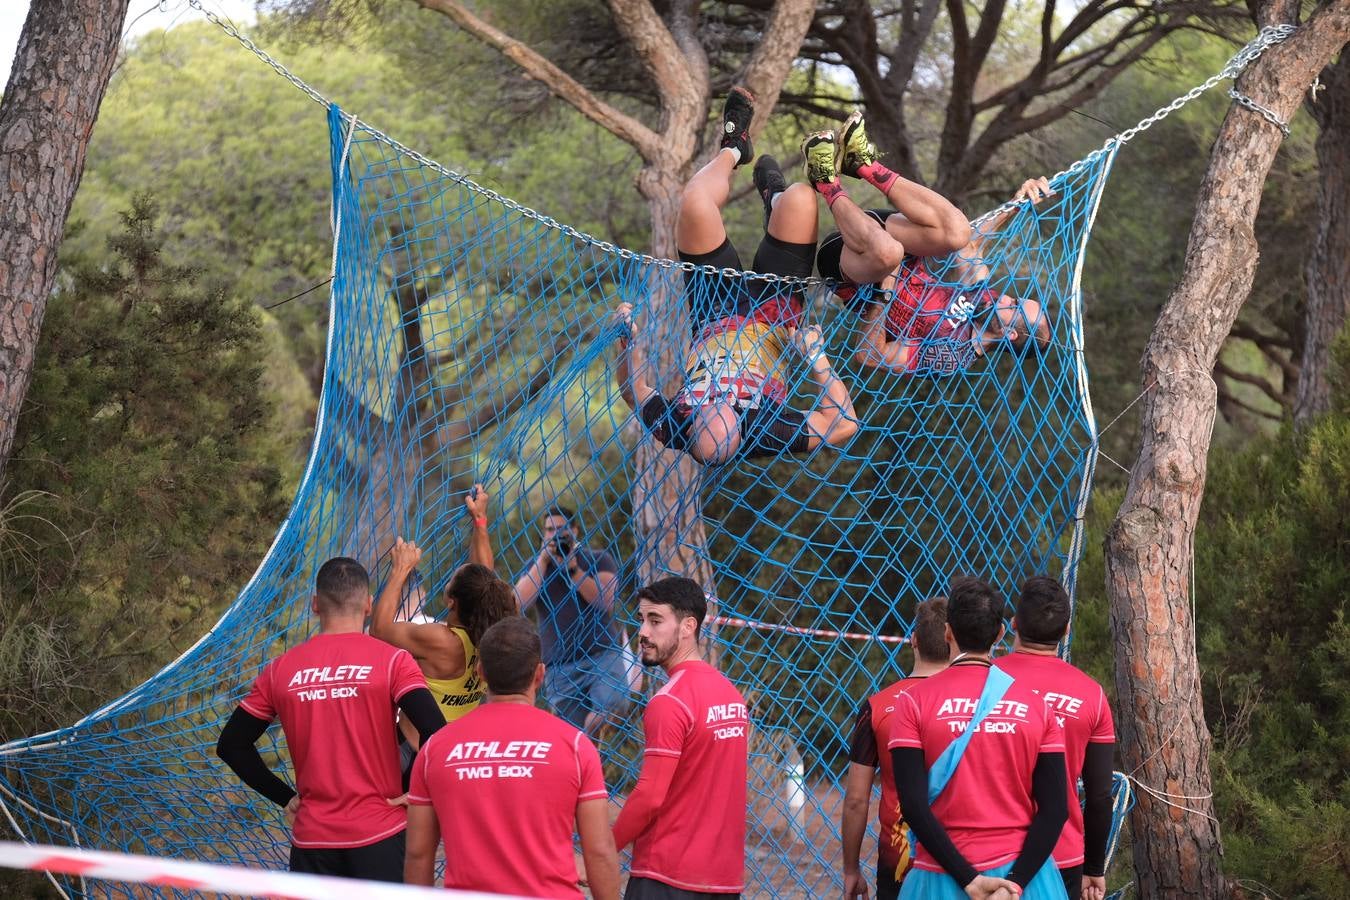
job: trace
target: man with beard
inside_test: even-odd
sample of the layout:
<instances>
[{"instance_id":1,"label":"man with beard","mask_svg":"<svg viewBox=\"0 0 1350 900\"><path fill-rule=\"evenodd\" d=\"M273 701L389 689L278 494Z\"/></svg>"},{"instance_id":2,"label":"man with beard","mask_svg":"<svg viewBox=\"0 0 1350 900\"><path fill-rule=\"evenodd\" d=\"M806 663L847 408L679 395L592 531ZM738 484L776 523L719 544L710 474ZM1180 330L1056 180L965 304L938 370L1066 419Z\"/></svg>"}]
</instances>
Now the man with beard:
<instances>
[{"instance_id":1,"label":"man with beard","mask_svg":"<svg viewBox=\"0 0 1350 900\"><path fill-rule=\"evenodd\" d=\"M738 897L743 887L749 717L743 696L725 676L699 657L699 633L707 611L706 598L697 582L676 576L654 582L637 592L641 625L639 636L642 663L663 668L670 681L652 697L644 713L645 753L640 778L613 827L616 848L634 844L631 874L624 900L691 900L706 897Z\"/></svg>"}]
</instances>

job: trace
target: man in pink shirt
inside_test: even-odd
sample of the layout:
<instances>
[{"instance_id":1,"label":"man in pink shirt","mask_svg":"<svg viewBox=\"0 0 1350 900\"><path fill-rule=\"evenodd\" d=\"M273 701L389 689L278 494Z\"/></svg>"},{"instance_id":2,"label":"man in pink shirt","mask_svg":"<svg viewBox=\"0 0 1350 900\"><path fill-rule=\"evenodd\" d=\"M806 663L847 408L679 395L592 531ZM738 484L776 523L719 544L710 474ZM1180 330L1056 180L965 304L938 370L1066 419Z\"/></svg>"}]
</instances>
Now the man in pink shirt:
<instances>
[{"instance_id":1,"label":"man in pink shirt","mask_svg":"<svg viewBox=\"0 0 1350 900\"><path fill-rule=\"evenodd\" d=\"M290 864L291 871L396 882L402 880L406 815L402 806L390 803L401 794L399 755L394 726L396 707L402 710L425 740L445 722L411 654L362 633L372 602L367 572L356 560L335 557L319 568L311 608L320 621L320 632L267 665L220 733L216 754L250 787L283 808L292 826ZM275 718L280 718L295 771L295 790L267 768L255 744Z\"/></svg>"},{"instance_id":2,"label":"man in pink shirt","mask_svg":"<svg viewBox=\"0 0 1350 900\"><path fill-rule=\"evenodd\" d=\"M1052 854L1071 900L1103 900L1106 891L1105 878L1106 847L1110 832L1112 769L1115 739L1112 713L1102 687L1088 675L1057 656L1058 645L1067 633L1071 611L1068 594L1058 581L1042 576L1029 579L1022 586L1014 622L1014 652L994 664L1040 694L1064 732L1069 805L1069 817ZM1083 781L1086 810L1079 805L1077 787L1080 775Z\"/></svg>"},{"instance_id":3,"label":"man in pink shirt","mask_svg":"<svg viewBox=\"0 0 1350 900\"><path fill-rule=\"evenodd\" d=\"M582 899L573 851L574 826L579 837L591 895L596 900L619 900L619 864L608 825L607 796L599 755L591 741L575 727L533 705L544 676L539 633L529 621L514 615L489 626L478 647L478 669L487 689L485 703L443 729L423 747L413 767L410 790L406 883L433 885L436 848L443 835L446 849L445 888L544 898Z\"/></svg>"},{"instance_id":4,"label":"man in pink shirt","mask_svg":"<svg viewBox=\"0 0 1350 900\"><path fill-rule=\"evenodd\" d=\"M959 651L948 668L898 696L892 720L889 745L901 808L918 842L914 866L901 887L900 900L1014 900L1065 900L1067 895L1050 855L1067 818L1063 735L1057 723L1033 687L992 666L990 653L1004 632L1002 617L1004 602L983 580L955 577L948 592L947 635Z\"/></svg>"},{"instance_id":5,"label":"man in pink shirt","mask_svg":"<svg viewBox=\"0 0 1350 900\"><path fill-rule=\"evenodd\" d=\"M699 657L699 633L708 609L702 588L693 580L677 577L658 580L637 592L641 626L638 634L643 664L663 667L670 681L650 699L644 714L645 752L641 775L613 827L616 847L635 846L625 900L688 900L710 896L737 897L743 889L749 716L743 697L727 678Z\"/></svg>"},{"instance_id":6,"label":"man in pink shirt","mask_svg":"<svg viewBox=\"0 0 1350 900\"><path fill-rule=\"evenodd\" d=\"M898 704L898 695L946 668L952 653L946 639L947 598L935 596L918 604L909 641L913 649L915 662L912 672L864 700L857 711L850 748L841 821L842 860L846 900L869 895L858 863L876 773L881 777L876 885L877 900L897 900L901 883L913 864L912 850L900 807L889 752L890 720Z\"/></svg>"}]
</instances>

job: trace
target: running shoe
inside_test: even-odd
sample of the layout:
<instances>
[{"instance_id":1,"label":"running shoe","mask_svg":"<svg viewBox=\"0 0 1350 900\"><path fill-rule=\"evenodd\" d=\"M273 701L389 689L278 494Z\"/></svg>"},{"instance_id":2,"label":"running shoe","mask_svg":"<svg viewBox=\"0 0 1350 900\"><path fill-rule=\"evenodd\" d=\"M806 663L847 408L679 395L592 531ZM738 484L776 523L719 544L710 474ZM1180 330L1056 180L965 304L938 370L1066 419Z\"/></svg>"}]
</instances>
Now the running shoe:
<instances>
[{"instance_id":1,"label":"running shoe","mask_svg":"<svg viewBox=\"0 0 1350 900\"><path fill-rule=\"evenodd\" d=\"M842 147L839 157L841 174L860 179L859 169L863 166L878 161L880 155L875 145L870 142L866 134L863 112L855 110L846 121L840 133Z\"/></svg>"},{"instance_id":2,"label":"running shoe","mask_svg":"<svg viewBox=\"0 0 1350 900\"><path fill-rule=\"evenodd\" d=\"M838 144L835 133L831 131L822 131L808 135L803 142L802 149L804 160L805 176L808 182L814 185L836 181Z\"/></svg>"},{"instance_id":3,"label":"running shoe","mask_svg":"<svg viewBox=\"0 0 1350 900\"><path fill-rule=\"evenodd\" d=\"M724 148L735 148L741 153L737 166L749 163L753 157L753 148L749 134L749 130L754 113L754 97L746 88L738 86L732 88L725 101L722 120L720 146Z\"/></svg>"},{"instance_id":4,"label":"running shoe","mask_svg":"<svg viewBox=\"0 0 1350 900\"><path fill-rule=\"evenodd\" d=\"M754 163L753 178L754 185L764 204L766 227L772 212L772 200L775 195L787 190L787 182L779 164L773 156L763 155Z\"/></svg>"}]
</instances>

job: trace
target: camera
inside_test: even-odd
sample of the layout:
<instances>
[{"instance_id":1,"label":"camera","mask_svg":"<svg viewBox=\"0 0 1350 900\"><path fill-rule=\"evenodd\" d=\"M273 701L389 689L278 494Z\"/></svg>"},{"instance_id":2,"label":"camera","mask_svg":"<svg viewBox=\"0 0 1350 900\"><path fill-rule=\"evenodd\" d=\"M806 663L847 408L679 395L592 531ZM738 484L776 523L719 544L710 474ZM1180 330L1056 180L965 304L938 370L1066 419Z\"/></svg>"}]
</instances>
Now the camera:
<instances>
[{"instance_id":1,"label":"camera","mask_svg":"<svg viewBox=\"0 0 1350 900\"><path fill-rule=\"evenodd\" d=\"M572 533L565 531L560 531L553 536L553 543L556 554L560 557L565 558L571 554L575 546L575 542Z\"/></svg>"}]
</instances>

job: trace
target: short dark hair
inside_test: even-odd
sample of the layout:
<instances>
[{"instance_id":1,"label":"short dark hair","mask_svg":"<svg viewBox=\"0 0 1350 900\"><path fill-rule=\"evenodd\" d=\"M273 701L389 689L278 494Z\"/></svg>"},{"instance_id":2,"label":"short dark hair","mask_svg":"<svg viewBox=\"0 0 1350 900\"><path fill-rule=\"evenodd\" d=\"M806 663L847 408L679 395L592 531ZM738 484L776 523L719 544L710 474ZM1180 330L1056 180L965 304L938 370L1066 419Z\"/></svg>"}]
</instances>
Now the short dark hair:
<instances>
[{"instance_id":1,"label":"short dark hair","mask_svg":"<svg viewBox=\"0 0 1350 900\"><path fill-rule=\"evenodd\" d=\"M541 643L537 628L528 620L518 615L501 619L486 630L477 649L488 691L497 695L524 693L529 689L541 658Z\"/></svg>"},{"instance_id":2,"label":"short dark hair","mask_svg":"<svg viewBox=\"0 0 1350 900\"><path fill-rule=\"evenodd\" d=\"M991 586L979 578L968 576L959 576L952 579L948 593L947 623L951 628L958 649L962 652L984 653L990 651L999 634L1002 623L1004 603Z\"/></svg>"},{"instance_id":3,"label":"short dark hair","mask_svg":"<svg viewBox=\"0 0 1350 900\"><path fill-rule=\"evenodd\" d=\"M947 598L939 596L931 598L920 603L917 608L912 632L914 647L918 658L926 662L946 662L950 657L950 648L945 637L945 626L947 622Z\"/></svg>"},{"instance_id":4,"label":"short dark hair","mask_svg":"<svg viewBox=\"0 0 1350 900\"><path fill-rule=\"evenodd\" d=\"M692 617L696 619L697 625L701 629L707 613L707 601L703 590L697 582L685 577L668 577L654 582L638 590L634 598L634 602L645 600L651 603L670 606L675 614L681 618Z\"/></svg>"},{"instance_id":5,"label":"short dark hair","mask_svg":"<svg viewBox=\"0 0 1350 900\"><path fill-rule=\"evenodd\" d=\"M1019 636L1026 641L1043 644L1058 644L1067 633L1071 613L1069 597L1066 590L1060 582L1047 576L1036 576L1026 580L1021 587L1016 610L1016 623Z\"/></svg>"},{"instance_id":6,"label":"short dark hair","mask_svg":"<svg viewBox=\"0 0 1350 900\"><path fill-rule=\"evenodd\" d=\"M346 557L337 557L327 561L318 570L315 581L315 592L324 611L333 612L349 612L358 610L370 595L370 580L366 569L356 560Z\"/></svg>"},{"instance_id":7,"label":"short dark hair","mask_svg":"<svg viewBox=\"0 0 1350 900\"><path fill-rule=\"evenodd\" d=\"M517 615L518 611L513 589L498 577L494 570L478 563L468 563L457 569L451 577L445 589L446 597L455 599L455 608L459 618L475 647L481 640L483 635L491 625L505 618Z\"/></svg>"},{"instance_id":8,"label":"short dark hair","mask_svg":"<svg viewBox=\"0 0 1350 900\"><path fill-rule=\"evenodd\" d=\"M544 518L556 517L563 518L567 523L569 527L577 527L576 514L574 510L566 506L555 504L546 508L542 514Z\"/></svg>"}]
</instances>

